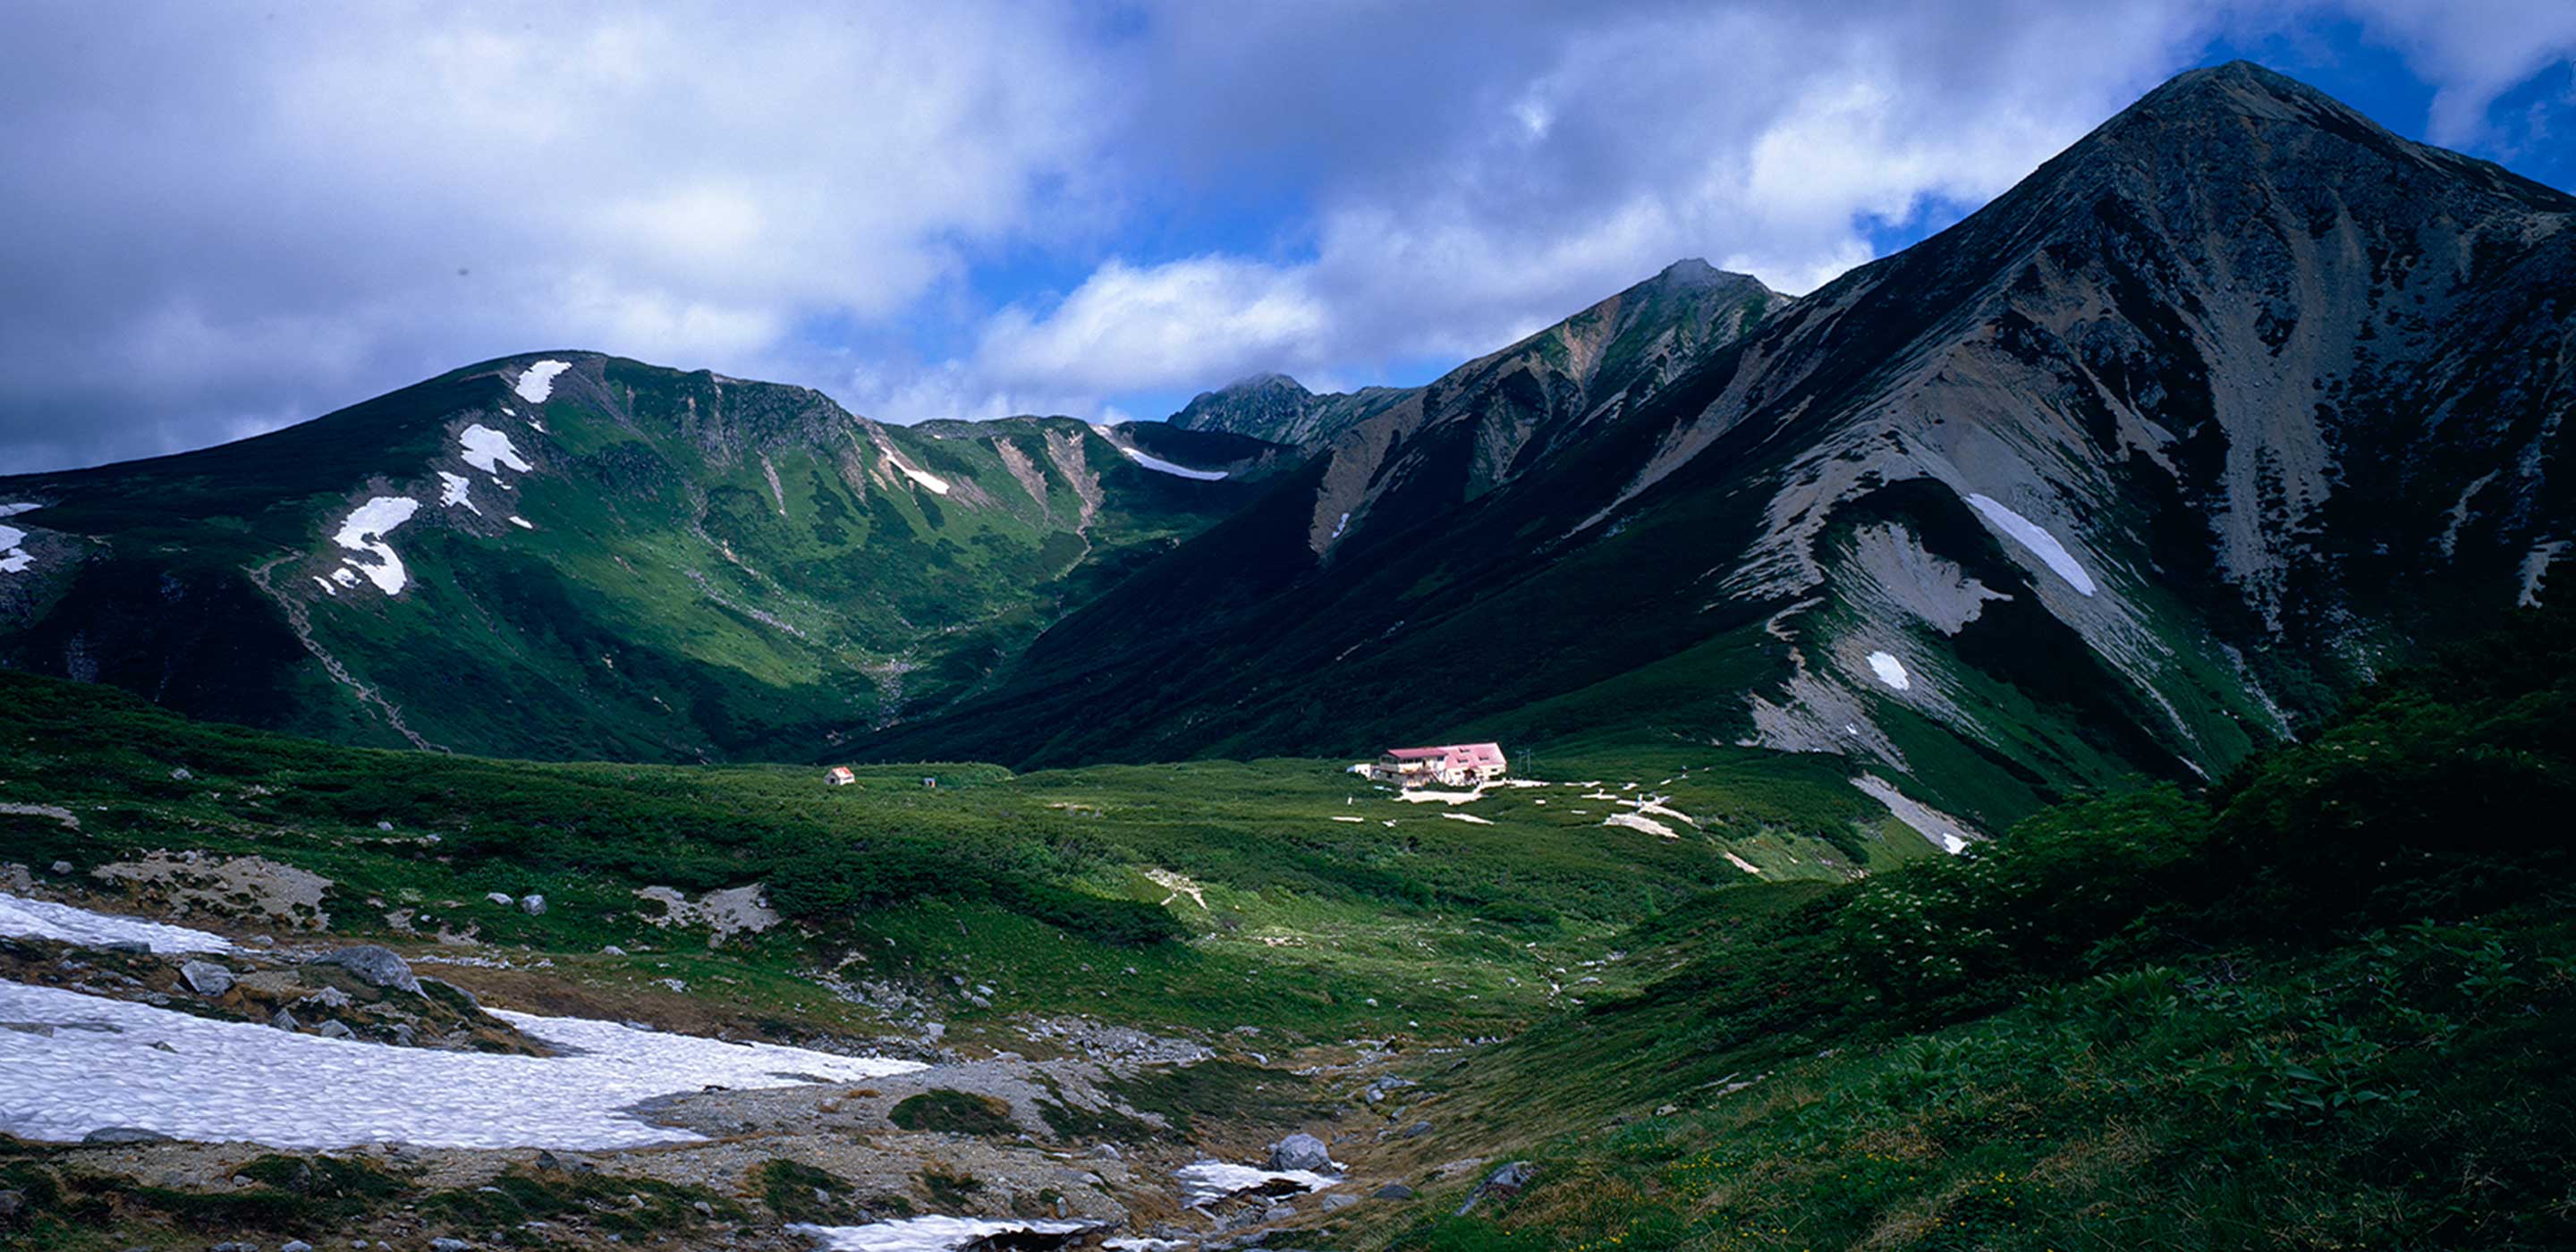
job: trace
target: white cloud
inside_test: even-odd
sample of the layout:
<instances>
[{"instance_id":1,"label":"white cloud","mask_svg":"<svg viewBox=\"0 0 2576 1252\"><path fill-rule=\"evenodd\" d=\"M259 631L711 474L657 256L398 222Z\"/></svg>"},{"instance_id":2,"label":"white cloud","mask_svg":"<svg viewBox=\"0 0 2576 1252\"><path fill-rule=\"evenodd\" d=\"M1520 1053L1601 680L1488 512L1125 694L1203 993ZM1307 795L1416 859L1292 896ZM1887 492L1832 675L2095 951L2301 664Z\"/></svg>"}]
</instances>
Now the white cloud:
<instances>
[{"instance_id":1,"label":"white cloud","mask_svg":"<svg viewBox=\"0 0 2576 1252\"><path fill-rule=\"evenodd\" d=\"M1037 382L1081 391L1166 387L1228 377L1264 362L1319 360L1329 322L1327 311L1309 289L1306 267L1278 267L1241 259L1200 257L1139 269L1111 259L1043 317L1019 306L1004 310L989 324L976 361L997 382Z\"/></svg>"}]
</instances>

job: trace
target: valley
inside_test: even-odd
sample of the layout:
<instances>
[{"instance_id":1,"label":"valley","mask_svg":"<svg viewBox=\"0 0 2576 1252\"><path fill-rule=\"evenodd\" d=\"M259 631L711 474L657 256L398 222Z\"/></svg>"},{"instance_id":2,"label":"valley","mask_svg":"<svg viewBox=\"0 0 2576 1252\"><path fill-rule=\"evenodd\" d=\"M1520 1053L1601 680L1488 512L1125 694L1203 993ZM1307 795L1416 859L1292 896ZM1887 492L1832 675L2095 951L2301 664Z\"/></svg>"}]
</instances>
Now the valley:
<instances>
[{"instance_id":1,"label":"valley","mask_svg":"<svg viewBox=\"0 0 2576 1252\"><path fill-rule=\"evenodd\" d=\"M269 434L153 459L0 480L0 1245L88 1252L691 1248L1613 1252L1617 1249L2542 1248L2576 1245L2569 802L2576 757L2576 615L2550 582L2576 520L2559 461L2576 372L2576 197L2388 131L2309 85L2239 61L2176 76L1951 227L1797 296L1689 259L1420 386L1317 392L1276 373L1201 392L1168 421L879 421L811 390L567 349L497 356ZM1493 779L1402 785L1367 768L1389 748L1491 742Z\"/></svg>"}]
</instances>

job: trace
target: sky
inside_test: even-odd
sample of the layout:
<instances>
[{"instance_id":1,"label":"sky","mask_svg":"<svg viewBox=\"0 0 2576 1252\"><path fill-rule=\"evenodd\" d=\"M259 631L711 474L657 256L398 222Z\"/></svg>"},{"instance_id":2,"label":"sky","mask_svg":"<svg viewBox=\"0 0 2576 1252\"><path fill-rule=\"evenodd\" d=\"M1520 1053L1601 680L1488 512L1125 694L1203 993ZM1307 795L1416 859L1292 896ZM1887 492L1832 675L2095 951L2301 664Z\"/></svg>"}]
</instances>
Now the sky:
<instances>
[{"instance_id":1,"label":"sky","mask_svg":"<svg viewBox=\"0 0 2576 1252\"><path fill-rule=\"evenodd\" d=\"M2328 90L2397 132L2482 156L2560 188L2576 188L2576 4L2563 0L1807 0L1794 4L1490 0L1065 3L271 3L20 0L0 7L0 331L0 474L79 466L207 446L303 420L459 366L512 353L579 348L821 389L858 413L893 422L1038 412L1107 420L1163 418L1198 391L1273 369L1320 389L1421 382L1694 255L1796 294L1953 223L2174 72L2245 56Z\"/></svg>"}]
</instances>

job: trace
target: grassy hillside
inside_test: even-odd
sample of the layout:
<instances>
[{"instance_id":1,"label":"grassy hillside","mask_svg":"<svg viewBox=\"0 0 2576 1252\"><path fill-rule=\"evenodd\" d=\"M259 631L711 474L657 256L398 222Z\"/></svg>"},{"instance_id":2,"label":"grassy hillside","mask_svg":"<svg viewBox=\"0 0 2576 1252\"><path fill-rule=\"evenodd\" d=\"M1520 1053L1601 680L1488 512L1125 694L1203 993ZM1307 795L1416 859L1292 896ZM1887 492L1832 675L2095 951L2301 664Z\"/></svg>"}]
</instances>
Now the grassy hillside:
<instances>
[{"instance_id":1,"label":"grassy hillside","mask_svg":"<svg viewBox=\"0 0 2576 1252\"><path fill-rule=\"evenodd\" d=\"M2562 1130L2576 1119L2564 1042L2576 1028L2576 845L2563 833L2576 753L2576 622L2562 612L2388 679L2309 742L2263 755L2204 795L2163 788L2049 810L1985 849L1841 887L1782 883L1734 887L1670 911L1626 938L1659 973L1638 993L1584 1007L1483 1058L1429 1074L1440 1131L1417 1148L1419 1168L1463 1153L1536 1162L1537 1182L1464 1218L1450 1217L1472 1175L1426 1185L1427 1204L1339 1230L1348 1242L1426 1249L2171 1248L2544 1248L2576 1241L2576 1156Z\"/></svg>"}]
</instances>

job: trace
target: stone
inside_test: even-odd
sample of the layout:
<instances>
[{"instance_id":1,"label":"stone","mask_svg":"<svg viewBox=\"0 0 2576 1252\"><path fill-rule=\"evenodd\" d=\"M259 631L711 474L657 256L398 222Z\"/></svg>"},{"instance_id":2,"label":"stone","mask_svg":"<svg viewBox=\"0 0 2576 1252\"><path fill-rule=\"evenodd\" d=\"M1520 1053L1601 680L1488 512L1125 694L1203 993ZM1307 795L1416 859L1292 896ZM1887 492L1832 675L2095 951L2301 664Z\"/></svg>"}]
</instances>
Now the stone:
<instances>
[{"instance_id":1,"label":"stone","mask_svg":"<svg viewBox=\"0 0 2576 1252\"><path fill-rule=\"evenodd\" d=\"M312 1245L301 1240L291 1240L281 1246L278 1252L313 1252Z\"/></svg>"},{"instance_id":2,"label":"stone","mask_svg":"<svg viewBox=\"0 0 2576 1252\"><path fill-rule=\"evenodd\" d=\"M337 1020L327 1020L315 1029L315 1033L321 1037L337 1039L350 1039L354 1037L354 1031L344 1023Z\"/></svg>"},{"instance_id":3,"label":"stone","mask_svg":"<svg viewBox=\"0 0 2576 1252\"><path fill-rule=\"evenodd\" d=\"M74 869L73 864L66 860L56 860L50 865L51 872L57 875L70 875Z\"/></svg>"},{"instance_id":4,"label":"stone","mask_svg":"<svg viewBox=\"0 0 2576 1252\"><path fill-rule=\"evenodd\" d=\"M1403 1200L1415 1198L1415 1191L1405 1184L1391 1182L1383 1185L1371 1193L1371 1198L1386 1200Z\"/></svg>"},{"instance_id":5,"label":"stone","mask_svg":"<svg viewBox=\"0 0 2576 1252\"><path fill-rule=\"evenodd\" d=\"M1421 1121L1407 1127L1398 1133L1398 1138L1413 1138L1430 1133L1433 1129L1432 1124L1427 1121Z\"/></svg>"},{"instance_id":6,"label":"stone","mask_svg":"<svg viewBox=\"0 0 2576 1252\"><path fill-rule=\"evenodd\" d=\"M519 905L523 912L533 917L547 913L548 906L546 898L540 894L530 894L520 900Z\"/></svg>"},{"instance_id":7,"label":"stone","mask_svg":"<svg viewBox=\"0 0 2576 1252\"><path fill-rule=\"evenodd\" d=\"M394 828L393 824L389 821L379 821L376 825L376 829L382 832L391 832Z\"/></svg>"},{"instance_id":8,"label":"stone","mask_svg":"<svg viewBox=\"0 0 2576 1252\"><path fill-rule=\"evenodd\" d=\"M193 780L193 773L184 767L180 767L172 770L169 775L172 780L184 782Z\"/></svg>"},{"instance_id":9,"label":"stone","mask_svg":"<svg viewBox=\"0 0 2576 1252\"><path fill-rule=\"evenodd\" d=\"M626 950L617 945L611 944L603 947L601 951L603 955L621 957L627 955Z\"/></svg>"},{"instance_id":10,"label":"stone","mask_svg":"<svg viewBox=\"0 0 2576 1252\"><path fill-rule=\"evenodd\" d=\"M235 985L235 977L228 968L212 962L191 960L181 966L181 976L191 989L204 996L219 997L230 991Z\"/></svg>"},{"instance_id":11,"label":"stone","mask_svg":"<svg viewBox=\"0 0 2576 1252\"><path fill-rule=\"evenodd\" d=\"M1318 1203L1323 1212L1333 1212L1356 1205L1360 1201L1355 1197L1344 1194L1329 1194L1322 1197Z\"/></svg>"},{"instance_id":12,"label":"stone","mask_svg":"<svg viewBox=\"0 0 2576 1252\"><path fill-rule=\"evenodd\" d=\"M381 946L366 945L336 950L311 959L308 963L332 965L347 969L370 985L417 995L422 993L416 977L408 964L401 956Z\"/></svg>"},{"instance_id":13,"label":"stone","mask_svg":"<svg viewBox=\"0 0 2576 1252\"><path fill-rule=\"evenodd\" d=\"M345 1009L354 1005L354 999L349 993L339 987L325 987L297 1001L298 1005L309 1005L323 1009Z\"/></svg>"},{"instance_id":14,"label":"stone","mask_svg":"<svg viewBox=\"0 0 2576 1252\"><path fill-rule=\"evenodd\" d=\"M1456 1212L1462 1217L1484 1199L1493 1196L1506 1196L1517 1192L1537 1175L1537 1167L1526 1161L1513 1161L1495 1169L1474 1189Z\"/></svg>"},{"instance_id":15,"label":"stone","mask_svg":"<svg viewBox=\"0 0 2576 1252\"><path fill-rule=\"evenodd\" d=\"M1308 1171L1323 1171L1335 1168L1327 1147L1321 1140L1309 1134L1300 1133L1288 1136L1270 1147L1269 1168L1275 1171L1303 1170Z\"/></svg>"},{"instance_id":16,"label":"stone","mask_svg":"<svg viewBox=\"0 0 2576 1252\"><path fill-rule=\"evenodd\" d=\"M473 1246L465 1240L449 1237L432 1239L430 1246L434 1252L467 1252Z\"/></svg>"},{"instance_id":17,"label":"stone","mask_svg":"<svg viewBox=\"0 0 2576 1252\"><path fill-rule=\"evenodd\" d=\"M515 898L506 893L496 891L487 893L485 897L490 903L506 908L513 906L516 902Z\"/></svg>"},{"instance_id":18,"label":"stone","mask_svg":"<svg viewBox=\"0 0 2576 1252\"><path fill-rule=\"evenodd\" d=\"M107 1127L91 1131L83 1136L82 1143L92 1145L112 1145L173 1142L169 1136L147 1129L135 1127Z\"/></svg>"},{"instance_id":19,"label":"stone","mask_svg":"<svg viewBox=\"0 0 2576 1252\"><path fill-rule=\"evenodd\" d=\"M1094 1145L1090 1154L1095 1158L1111 1160L1118 1160L1122 1159L1120 1152L1114 1145L1106 1143Z\"/></svg>"},{"instance_id":20,"label":"stone","mask_svg":"<svg viewBox=\"0 0 2576 1252\"><path fill-rule=\"evenodd\" d=\"M27 1199L23 1193L15 1190L0 1190L0 1223L14 1222L28 1207Z\"/></svg>"},{"instance_id":21,"label":"stone","mask_svg":"<svg viewBox=\"0 0 2576 1252\"><path fill-rule=\"evenodd\" d=\"M273 1028L289 1031L298 1031L301 1027L301 1023L288 1009L282 1007L273 1014L267 1024Z\"/></svg>"}]
</instances>

